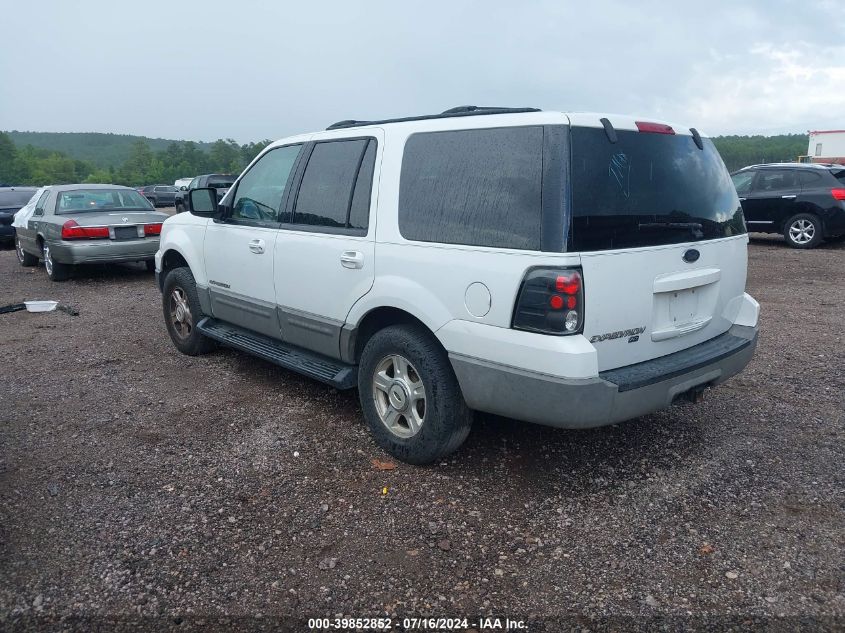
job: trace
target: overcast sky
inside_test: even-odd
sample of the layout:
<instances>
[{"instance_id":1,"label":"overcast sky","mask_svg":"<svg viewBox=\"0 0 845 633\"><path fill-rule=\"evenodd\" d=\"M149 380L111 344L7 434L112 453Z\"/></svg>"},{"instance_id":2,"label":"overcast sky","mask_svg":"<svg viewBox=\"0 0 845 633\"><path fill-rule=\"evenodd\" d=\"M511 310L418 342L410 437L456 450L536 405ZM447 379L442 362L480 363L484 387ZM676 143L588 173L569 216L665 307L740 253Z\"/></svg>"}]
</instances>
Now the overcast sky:
<instances>
[{"instance_id":1,"label":"overcast sky","mask_svg":"<svg viewBox=\"0 0 845 633\"><path fill-rule=\"evenodd\" d=\"M38 0L8 3L3 10L3 43L0 55L0 130L117 132L178 139L210 140L229 137L244 142L314 130L344 118L374 118L436 112L457 105L537 106L547 110L596 111L648 115L695 126L710 134L803 132L809 129L845 129L845 12L842 0L800 0L660 2L598 1L500 2L418 1L307 2L150 0L145 2Z\"/></svg>"}]
</instances>

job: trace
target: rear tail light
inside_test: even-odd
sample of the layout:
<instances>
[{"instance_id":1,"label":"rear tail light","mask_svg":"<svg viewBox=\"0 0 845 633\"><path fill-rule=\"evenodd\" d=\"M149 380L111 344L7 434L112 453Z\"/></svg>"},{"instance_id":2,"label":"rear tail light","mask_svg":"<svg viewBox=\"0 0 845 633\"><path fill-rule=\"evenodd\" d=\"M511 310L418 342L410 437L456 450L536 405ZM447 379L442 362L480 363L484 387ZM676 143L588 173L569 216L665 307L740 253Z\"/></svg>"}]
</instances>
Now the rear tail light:
<instances>
[{"instance_id":1,"label":"rear tail light","mask_svg":"<svg viewBox=\"0 0 845 633\"><path fill-rule=\"evenodd\" d=\"M840 201L845 201L845 188L835 188L831 190L833 198Z\"/></svg>"},{"instance_id":2,"label":"rear tail light","mask_svg":"<svg viewBox=\"0 0 845 633\"><path fill-rule=\"evenodd\" d=\"M105 239L109 238L109 231L108 227L91 227L79 226L75 220L71 219L65 222L62 226L61 233L61 238L65 240L72 239Z\"/></svg>"},{"instance_id":3,"label":"rear tail light","mask_svg":"<svg viewBox=\"0 0 845 633\"><path fill-rule=\"evenodd\" d=\"M578 269L536 268L527 272L521 286L514 312L512 328L554 335L564 335L580 333L583 329L584 313L584 294L582 272Z\"/></svg>"},{"instance_id":4,"label":"rear tail light","mask_svg":"<svg viewBox=\"0 0 845 633\"><path fill-rule=\"evenodd\" d=\"M666 134L675 134L675 132L671 126L663 124L650 122L636 121L636 125L639 132Z\"/></svg>"},{"instance_id":5,"label":"rear tail light","mask_svg":"<svg viewBox=\"0 0 845 633\"><path fill-rule=\"evenodd\" d=\"M143 228L144 228L144 236L156 235L160 235L162 227L162 223L156 223L152 224L145 224Z\"/></svg>"}]
</instances>

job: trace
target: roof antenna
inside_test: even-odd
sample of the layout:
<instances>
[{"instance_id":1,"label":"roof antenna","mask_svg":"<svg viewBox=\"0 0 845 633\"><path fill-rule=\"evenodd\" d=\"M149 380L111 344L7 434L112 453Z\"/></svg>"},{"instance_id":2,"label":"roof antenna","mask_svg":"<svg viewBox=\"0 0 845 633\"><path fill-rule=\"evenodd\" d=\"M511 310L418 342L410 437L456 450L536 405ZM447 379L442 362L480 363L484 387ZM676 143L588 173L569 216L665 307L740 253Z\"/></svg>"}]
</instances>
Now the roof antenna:
<instances>
[{"instance_id":1,"label":"roof antenna","mask_svg":"<svg viewBox=\"0 0 845 633\"><path fill-rule=\"evenodd\" d=\"M607 118L601 118L600 121L604 128L605 133L608 139L612 143L617 143L618 139L616 132L611 123Z\"/></svg>"},{"instance_id":2,"label":"roof antenna","mask_svg":"<svg viewBox=\"0 0 845 633\"><path fill-rule=\"evenodd\" d=\"M699 132L694 128L690 128L691 133L694 141L698 148L702 150L704 149L703 142L702 138Z\"/></svg>"}]
</instances>

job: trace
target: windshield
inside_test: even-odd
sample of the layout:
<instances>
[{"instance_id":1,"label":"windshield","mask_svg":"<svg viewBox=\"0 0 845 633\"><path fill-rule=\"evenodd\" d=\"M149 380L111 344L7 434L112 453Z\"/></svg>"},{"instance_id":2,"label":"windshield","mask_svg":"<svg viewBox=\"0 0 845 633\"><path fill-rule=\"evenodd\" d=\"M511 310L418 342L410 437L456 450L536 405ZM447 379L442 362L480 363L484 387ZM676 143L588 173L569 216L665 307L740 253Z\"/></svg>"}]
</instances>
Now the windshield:
<instances>
[{"instance_id":1,"label":"windshield","mask_svg":"<svg viewBox=\"0 0 845 633\"><path fill-rule=\"evenodd\" d=\"M32 197L36 190L35 189L27 191L25 190L4 191L0 191L0 208L7 209L19 209L26 205Z\"/></svg>"},{"instance_id":2,"label":"windshield","mask_svg":"<svg viewBox=\"0 0 845 633\"><path fill-rule=\"evenodd\" d=\"M148 210L151 206L147 199L136 191L128 189L93 189L91 190L75 190L60 193L56 210L57 215L73 213L92 212L114 209L127 210L125 209Z\"/></svg>"},{"instance_id":3,"label":"windshield","mask_svg":"<svg viewBox=\"0 0 845 633\"><path fill-rule=\"evenodd\" d=\"M741 208L734 185L717 151L709 139L703 139L703 150L698 148L691 136L623 131L617 131L618 142L611 144L603 128L574 127L572 131L572 220L569 251L591 251L639 247L723 238L746 232Z\"/></svg>"}]
</instances>

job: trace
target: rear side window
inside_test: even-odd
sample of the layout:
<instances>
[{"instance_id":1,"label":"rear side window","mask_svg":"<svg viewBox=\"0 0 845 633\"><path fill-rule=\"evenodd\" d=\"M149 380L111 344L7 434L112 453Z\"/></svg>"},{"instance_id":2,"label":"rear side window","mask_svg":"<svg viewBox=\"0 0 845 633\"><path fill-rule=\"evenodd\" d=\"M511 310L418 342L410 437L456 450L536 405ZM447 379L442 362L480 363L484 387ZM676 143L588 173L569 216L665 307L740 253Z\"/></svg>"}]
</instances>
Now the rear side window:
<instances>
[{"instance_id":1,"label":"rear side window","mask_svg":"<svg viewBox=\"0 0 845 633\"><path fill-rule=\"evenodd\" d=\"M835 171L831 172L833 176L837 179L844 185L845 185L845 170L841 170L839 171Z\"/></svg>"},{"instance_id":2,"label":"rear side window","mask_svg":"<svg viewBox=\"0 0 845 633\"><path fill-rule=\"evenodd\" d=\"M399 228L403 237L409 240L517 249L539 250L541 237L541 199L543 160L543 128L538 126L421 133L412 135L407 141L402 162L399 198Z\"/></svg>"},{"instance_id":3,"label":"rear side window","mask_svg":"<svg viewBox=\"0 0 845 633\"><path fill-rule=\"evenodd\" d=\"M691 136L617 130L617 143L611 143L602 128L574 127L571 132L571 182L572 216L569 251L590 251L642 247L722 238L745 233L744 220L734 183L710 139L703 138L703 149L699 149Z\"/></svg>"},{"instance_id":4,"label":"rear side window","mask_svg":"<svg viewBox=\"0 0 845 633\"><path fill-rule=\"evenodd\" d=\"M798 172L795 170L761 170L755 184L755 192L781 191L782 190L793 189L799 187L798 178Z\"/></svg>"},{"instance_id":5,"label":"rear side window","mask_svg":"<svg viewBox=\"0 0 845 633\"><path fill-rule=\"evenodd\" d=\"M351 140L317 142L314 146L303 175L294 209L293 224L343 230L350 229L355 232L365 231L368 223L370 190L372 183L376 141L371 139L350 139Z\"/></svg>"}]
</instances>

